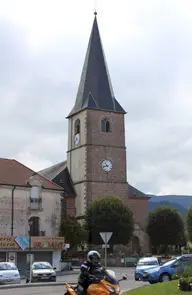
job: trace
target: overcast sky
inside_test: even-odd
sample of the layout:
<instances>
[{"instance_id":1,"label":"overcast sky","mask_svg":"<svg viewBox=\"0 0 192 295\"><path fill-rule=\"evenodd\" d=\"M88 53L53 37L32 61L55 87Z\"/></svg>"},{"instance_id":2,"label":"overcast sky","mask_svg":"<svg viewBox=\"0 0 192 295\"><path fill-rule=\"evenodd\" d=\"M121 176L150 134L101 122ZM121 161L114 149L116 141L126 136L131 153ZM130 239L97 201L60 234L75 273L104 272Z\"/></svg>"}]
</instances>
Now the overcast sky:
<instances>
[{"instance_id":1,"label":"overcast sky","mask_svg":"<svg viewBox=\"0 0 192 295\"><path fill-rule=\"evenodd\" d=\"M127 112L126 119L126 134L128 177L128 182L146 193L167 194L192 194L192 48L192 0L112 0L97 0L98 22L109 69L116 98ZM0 134L1 138L0 151L0 157L15 158L36 171L66 159L67 141L67 120L65 119L74 103L91 28L93 22L94 0L0 0L0 98L1 102L0 113Z\"/></svg>"}]
</instances>

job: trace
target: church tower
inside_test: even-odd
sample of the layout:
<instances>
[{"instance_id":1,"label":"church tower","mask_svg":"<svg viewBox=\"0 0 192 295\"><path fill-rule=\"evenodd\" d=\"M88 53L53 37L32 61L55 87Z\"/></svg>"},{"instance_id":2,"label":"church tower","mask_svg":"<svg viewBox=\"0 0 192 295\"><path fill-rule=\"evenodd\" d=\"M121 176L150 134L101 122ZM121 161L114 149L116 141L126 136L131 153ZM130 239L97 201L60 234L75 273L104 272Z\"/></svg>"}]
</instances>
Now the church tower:
<instances>
[{"instance_id":1,"label":"church tower","mask_svg":"<svg viewBox=\"0 0 192 295\"><path fill-rule=\"evenodd\" d=\"M88 205L97 198L108 195L120 197L124 203L128 203L128 189L126 165L125 128L124 116L126 112L115 98L112 87L102 45L98 26L96 12L88 46L78 90L74 107L68 116L68 141L67 166L77 195L76 200L76 206L77 216L83 216Z\"/></svg>"}]
</instances>

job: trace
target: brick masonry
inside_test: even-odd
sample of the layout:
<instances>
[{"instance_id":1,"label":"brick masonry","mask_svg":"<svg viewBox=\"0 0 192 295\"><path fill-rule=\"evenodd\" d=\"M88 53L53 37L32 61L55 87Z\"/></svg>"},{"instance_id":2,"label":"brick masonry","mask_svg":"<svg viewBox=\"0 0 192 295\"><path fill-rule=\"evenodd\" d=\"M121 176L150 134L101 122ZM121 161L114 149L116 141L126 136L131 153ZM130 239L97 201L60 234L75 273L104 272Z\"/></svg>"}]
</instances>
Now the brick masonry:
<instances>
[{"instance_id":1,"label":"brick masonry","mask_svg":"<svg viewBox=\"0 0 192 295\"><path fill-rule=\"evenodd\" d=\"M76 158L75 163L81 163L81 167L73 168L74 173L78 173L75 171L82 171L81 178L82 179L81 183L75 183L75 187L77 194L78 201L76 205L81 203L85 207L97 198L105 196L117 196L127 205L132 209L136 223L139 224L144 224L148 211L148 198L145 199L133 197L129 198L128 193L126 158L125 135L124 114L92 110L84 110L76 116L75 120L80 118L81 126L81 135L80 133L81 141L80 146L72 152ZM110 133L101 132L101 119L107 119L110 123ZM106 159L111 160L113 166L110 172L103 171L102 166L102 161ZM143 235L140 234L142 244L144 245ZM82 165L83 161L82 160L84 157L84 166ZM77 211L86 211L77 209Z\"/></svg>"}]
</instances>

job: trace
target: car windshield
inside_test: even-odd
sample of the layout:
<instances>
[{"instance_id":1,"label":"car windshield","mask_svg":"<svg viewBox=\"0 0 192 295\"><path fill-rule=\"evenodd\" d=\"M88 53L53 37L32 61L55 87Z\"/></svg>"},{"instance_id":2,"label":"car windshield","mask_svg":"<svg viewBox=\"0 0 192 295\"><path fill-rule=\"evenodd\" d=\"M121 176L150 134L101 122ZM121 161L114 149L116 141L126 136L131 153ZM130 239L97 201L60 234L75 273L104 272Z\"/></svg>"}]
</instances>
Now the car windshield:
<instances>
[{"instance_id":1,"label":"car windshield","mask_svg":"<svg viewBox=\"0 0 192 295\"><path fill-rule=\"evenodd\" d=\"M137 266L154 265L158 265L158 264L157 260L146 260L148 261L142 260L144 261L139 261L137 264Z\"/></svg>"},{"instance_id":2,"label":"car windshield","mask_svg":"<svg viewBox=\"0 0 192 295\"><path fill-rule=\"evenodd\" d=\"M178 259L172 258L174 259L171 259L164 263L162 266L169 266L176 262Z\"/></svg>"},{"instance_id":3,"label":"car windshield","mask_svg":"<svg viewBox=\"0 0 192 295\"><path fill-rule=\"evenodd\" d=\"M17 267L13 264L5 263L1 263L0 266L0 271L11 270L17 270Z\"/></svg>"},{"instance_id":4,"label":"car windshield","mask_svg":"<svg viewBox=\"0 0 192 295\"><path fill-rule=\"evenodd\" d=\"M45 263L44 262L40 263L36 263L32 265L32 269L36 270L43 269L52 269L52 267L49 263Z\"/></svg>"}]
</instances>

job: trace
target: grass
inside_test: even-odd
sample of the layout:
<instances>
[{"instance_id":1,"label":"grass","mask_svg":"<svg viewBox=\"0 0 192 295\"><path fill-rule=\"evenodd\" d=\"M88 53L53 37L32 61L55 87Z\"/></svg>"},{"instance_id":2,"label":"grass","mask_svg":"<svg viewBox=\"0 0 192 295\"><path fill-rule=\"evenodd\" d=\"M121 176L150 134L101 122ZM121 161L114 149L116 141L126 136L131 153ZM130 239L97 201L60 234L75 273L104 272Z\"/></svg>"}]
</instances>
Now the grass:
<instances>
[{"instance_id":1,"label":"grass","mask_svg":"<svg viewBox=\"0 0 192 295\"><path fill-rule=\"evenodd\" d=\"M174 280L170 282L158 283L153 285L149 285L141 287L135 288L135 289L124 292L122 295L177 295L175 294L180 295L186 294L186 292L180 291L178 289L178 281L176 280Z\"/></svg>"}]
</instances>

